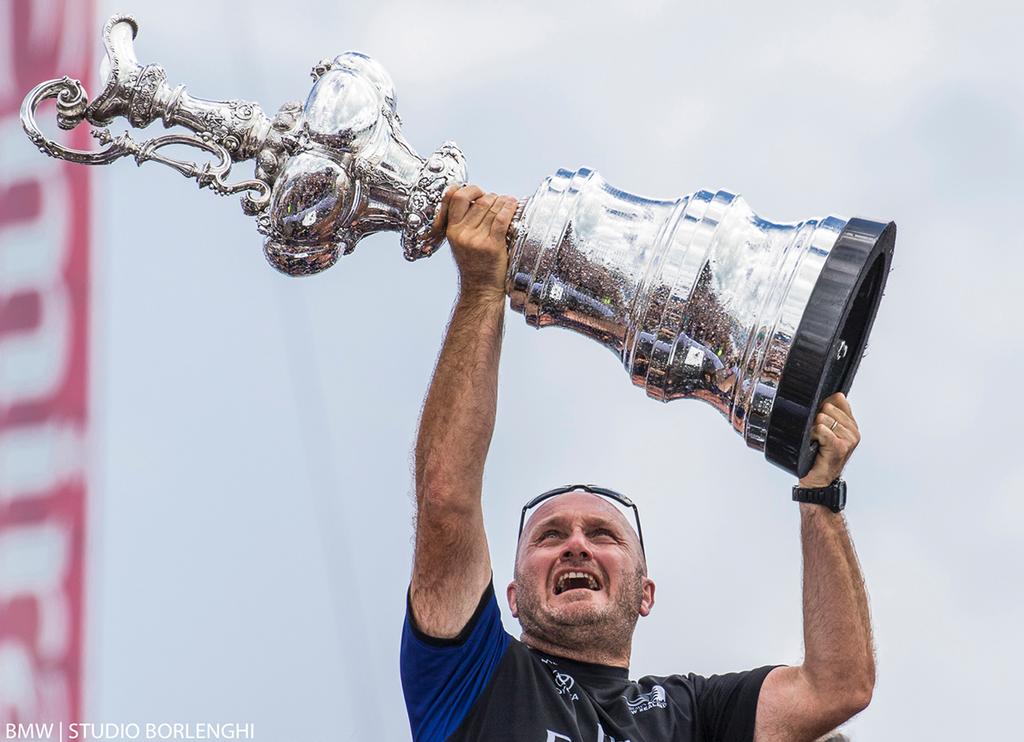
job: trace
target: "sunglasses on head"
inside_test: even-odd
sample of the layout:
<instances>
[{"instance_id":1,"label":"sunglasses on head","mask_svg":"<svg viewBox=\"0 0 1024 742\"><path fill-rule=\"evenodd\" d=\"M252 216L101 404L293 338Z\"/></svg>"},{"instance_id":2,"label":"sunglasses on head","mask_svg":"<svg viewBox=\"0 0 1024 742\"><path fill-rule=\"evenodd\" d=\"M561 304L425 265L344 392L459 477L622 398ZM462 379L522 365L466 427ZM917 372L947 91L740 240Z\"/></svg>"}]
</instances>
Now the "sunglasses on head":
<instances>
[{"instance_id":1,"label":"sunglasses on head","mask_svg":"<svg viewBox=\"0 0 1024 742\"><path fill-rule=\"evenodd\" d=\"M546 500L559 495L579 490L604 497L619 503L624 506L632 509L635 518L637 533L642 553L646 556L638 511L637 507L631 499L620 493L610 489L588 484L572 484L550 490L535 497L525 504L522 510L517 541L521 537L528 511Z\"/></svg>"}]
</instances>

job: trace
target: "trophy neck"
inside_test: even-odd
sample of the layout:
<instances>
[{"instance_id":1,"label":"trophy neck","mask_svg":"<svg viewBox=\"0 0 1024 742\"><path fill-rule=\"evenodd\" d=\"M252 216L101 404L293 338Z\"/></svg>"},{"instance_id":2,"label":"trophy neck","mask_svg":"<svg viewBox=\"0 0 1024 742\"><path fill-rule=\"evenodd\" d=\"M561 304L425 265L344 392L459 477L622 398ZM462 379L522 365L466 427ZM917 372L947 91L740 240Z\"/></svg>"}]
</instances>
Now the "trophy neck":
<instances>
[{"instance_id":1,"label":"trophy neck","mask_svg":"<svg viewBox=\"0 0 1024 742\"><path fill-rule=\"evenodd\" d=\"M353 165L353 178L357 181L362 195L351 222L347 228L352 240L357 241L367 235L381 231L401 231L405 223L409 209L409 200L426 160L415 153L401 134L386 121L382 121L371 144L357 156Z\"/></svg>"},{"instance_id":2,"label":"trophy neck","mask_svg":"<svg viewBox=\"0 0 1024 742\"><path fill-rule=\"evenodd\" d=\"M658 233L674 209L674 202L652 200L626 194L608 185L599 175L585 168L574 172L563 170L546 179L521 208L512 228L507 288L513 310L523 313L528 324L538 327L553 325L564 326L590 336L620 356L625 353L631 314L658 241Z\"/></svg>"},{"instance_id":3,"label":"trophy neck","mask_svg":"<svg viewBox=\"0 0 1024 742\"><path fill-rule=\"evenodd\" d=\"M725 191L700 191L672 201L646 199L611 187L597 174L583 168L575 172L562 170L545 180L521 210L512 239L507 287L513 309L522 313L530 326L563 326L593 338L618 356L635 384L644 388L650 397L664 401L685 398L701 399L721 411L750 446L763 451L775 396L792 340L825 260L846 222L836 218L778 225L759 218L741 198Z\"/></svg>"}]
</instances>

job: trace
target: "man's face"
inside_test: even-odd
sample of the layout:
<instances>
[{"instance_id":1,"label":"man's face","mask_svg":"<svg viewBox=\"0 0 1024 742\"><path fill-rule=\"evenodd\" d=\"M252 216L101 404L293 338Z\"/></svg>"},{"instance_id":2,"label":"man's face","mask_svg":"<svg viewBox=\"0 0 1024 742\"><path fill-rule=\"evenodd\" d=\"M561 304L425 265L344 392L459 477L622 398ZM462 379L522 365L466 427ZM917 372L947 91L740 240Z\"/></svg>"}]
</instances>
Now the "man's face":
<instances>
[{"instance_id":1,"label":"man's face","mask_svg":"<svg viewBox=\"0 0 1024 742\"><path fill-rule=\"evenodd\" d=\"M513 615L520 619L525 634L538 636L561 646L572 647L584 641L590 644L625 640L627 647L639 615L646 616L653 605L654 583L646 577L641 549L635 532L620 512L607 500L591 493L577 491L555 497L543 503L528 520L519 544L515 579L508 587L508 598Z\"/></svg>"}]
</instances>

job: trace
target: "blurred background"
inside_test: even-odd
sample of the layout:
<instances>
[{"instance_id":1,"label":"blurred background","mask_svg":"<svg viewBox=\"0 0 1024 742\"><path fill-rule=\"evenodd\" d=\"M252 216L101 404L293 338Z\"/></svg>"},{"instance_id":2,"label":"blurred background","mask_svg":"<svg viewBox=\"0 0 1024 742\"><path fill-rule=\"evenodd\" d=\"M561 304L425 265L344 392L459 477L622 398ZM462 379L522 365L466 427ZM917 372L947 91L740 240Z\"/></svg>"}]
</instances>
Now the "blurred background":
<instances>
[{"instance_id":1,"label":"blurred background","mask_svg":"<svg viewBox=\"0 0 1024 742\"><path fill-rule=\"evenodd\" d=\"M624 191L669 199L701 188L739 191L758 213L776 222L833 214L897 221L895 265L851 399L864 439L848 468L848 519L867 578L877 639L878 683L872 706L843 729L852 740L983 739L1014 735L1024 648L1024 477L1019 466L1020 428L1010 408L1024 371L1024 340L1018 327L1024 254L1018 216L1024 194L1024 59L1019 38L1024 9L1010 2L698 3L264 2L9 0L0 14L0 721L244 722L263 740L409 739L397 663L412 545L411 453L418 415L456 291L457 274L446 249L432 259L408 265L392 232L368 238L329 272L289 279L266 265L254 223L239 207L156 165L71 166L39 155L17 123L20 100L36 82L68 73L96 95L102 23L116 11L137 17L139 61L159 64L194 96L256 100L270 116L284 101L305 99L315 62L353 48L378 58L394 79L406 136L422 156L450 138L466 151L472 180L491 190L525 196L558 167L591 166ZM800 552L791 478L746 447L715 410L697 402L656 403L632 386L617 359L590 340L555 328L538 332L508 313L497 425L485 476L485 508L498 593L510 579L518 510L531 495L569 481L591 481L629 493L640 506L658 605L638 627L631 673L720 672L801 660ZM64 141L91 146L84 126ZM163 133L158 123L135 139Z\"/></svg>"}]
</instances>

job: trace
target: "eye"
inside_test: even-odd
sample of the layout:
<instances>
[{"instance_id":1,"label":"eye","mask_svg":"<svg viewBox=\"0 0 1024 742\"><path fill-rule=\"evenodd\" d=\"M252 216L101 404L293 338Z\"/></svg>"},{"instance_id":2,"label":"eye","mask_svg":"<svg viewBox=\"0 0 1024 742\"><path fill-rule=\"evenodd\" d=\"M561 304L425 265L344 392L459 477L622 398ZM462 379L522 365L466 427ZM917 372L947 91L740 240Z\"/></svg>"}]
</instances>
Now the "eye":
<instances>
[{"instance_id":1,"label":"eye","mask_svg":"<svg viewBox=\"0 0 1024 742\"><path fill-rule=\"evenodd\" d=\"M597 528L590 532L593 539L600 539L606 541L618 541L618 537L610 530L605 528Z\"/></svg>"},{"instance_id":2,"label":"eye","mask_svg":"<svg viewBox=\"0 0 1024 742\"><path fill-rule=\"evenodd\" d=\"M537 540L542 541L560 537L561 533L554 529L548 529L540 534Z\"/></svg>"}]
</instances>

